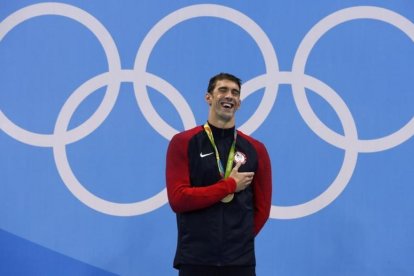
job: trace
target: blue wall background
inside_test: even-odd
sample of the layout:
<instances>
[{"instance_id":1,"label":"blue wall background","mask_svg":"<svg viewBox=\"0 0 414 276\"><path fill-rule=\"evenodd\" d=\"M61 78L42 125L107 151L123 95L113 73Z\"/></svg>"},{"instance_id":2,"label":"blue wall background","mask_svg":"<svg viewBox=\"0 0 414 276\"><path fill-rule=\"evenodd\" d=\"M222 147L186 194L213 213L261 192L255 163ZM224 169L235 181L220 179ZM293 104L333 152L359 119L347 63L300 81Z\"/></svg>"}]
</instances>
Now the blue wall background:
<instances>
[{"instance_id":1,"label":"blue wall background","mask_svg":"<svg viewBox=\"0 0 414 276\"><path fill-rule=\"evenodd\" d=\"M274 181L271 217L257 239L257 275L414 275L414 200L414 92L414 3L410 1L324 1L68 1L48 3L37 1L0 1L0 258L0 275L177 275L172 265L176 239L175 216L167 204L164 176L166 147L172 134L205 122L208 109L204 99L208 78L219 72L232 72L243 79L243 102L237 118L237 126L266 144L272 161Z\"/></svg>"}]
</instances>

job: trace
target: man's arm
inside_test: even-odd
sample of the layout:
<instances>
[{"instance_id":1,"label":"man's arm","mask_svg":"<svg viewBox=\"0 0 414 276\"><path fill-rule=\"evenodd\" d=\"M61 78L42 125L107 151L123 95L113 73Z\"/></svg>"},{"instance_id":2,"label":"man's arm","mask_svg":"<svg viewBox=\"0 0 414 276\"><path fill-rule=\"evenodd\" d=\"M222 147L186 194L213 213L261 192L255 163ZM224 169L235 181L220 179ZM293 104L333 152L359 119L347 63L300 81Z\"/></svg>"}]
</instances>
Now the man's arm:
<instances>
[{"instance_id":1,"label":"man's arm","mask_svg":"<svg viewBox=\"0 0 414 276\"><path fill-rule=\"evenodd\" d=\"M260 143L256 143L256 149L258 153L258 168L256 172L255 176L253 180L254 202L254 234L257 235L260 231L266 222L269 217L270 213L272 194L272 175L271 164L269 156L267 151L264 145Z\"/></svg>"},{"instance_id":2,"label":"man's arm","mask_svg":"<svg viewBox=\"0 0 414 276\"><path fill-rule=\"evenodd\" d=\"M189 171L188 148L188 137L181 135L176 135L171 140L167 151L166 170L166 183L169 202L174 212L187 212L208 207L218 202L229 194L234 193L237 187L236 180L232 177L220 181L212 185L204 187L192 187L190 182Z\"/></svg>"}]
</instances>

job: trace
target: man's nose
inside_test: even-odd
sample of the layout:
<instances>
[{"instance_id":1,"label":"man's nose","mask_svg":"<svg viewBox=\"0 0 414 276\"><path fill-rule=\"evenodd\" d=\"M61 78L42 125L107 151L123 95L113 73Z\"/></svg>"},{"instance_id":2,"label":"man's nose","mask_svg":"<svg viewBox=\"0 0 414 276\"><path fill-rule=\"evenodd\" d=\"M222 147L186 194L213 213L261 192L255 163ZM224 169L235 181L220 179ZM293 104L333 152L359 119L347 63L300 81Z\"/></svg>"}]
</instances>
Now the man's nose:
<instances>
[{"instance_id":1,"label":"man's nose","mask_svg":"<svg viewBox=\"0 0 414 276\"><path fill-rule=\"evenodd\" d=\"M231 91L230 90L226 92L224 96L226 99L230 99L233 98L233 95Z\"/></svg>"}]
</instances>

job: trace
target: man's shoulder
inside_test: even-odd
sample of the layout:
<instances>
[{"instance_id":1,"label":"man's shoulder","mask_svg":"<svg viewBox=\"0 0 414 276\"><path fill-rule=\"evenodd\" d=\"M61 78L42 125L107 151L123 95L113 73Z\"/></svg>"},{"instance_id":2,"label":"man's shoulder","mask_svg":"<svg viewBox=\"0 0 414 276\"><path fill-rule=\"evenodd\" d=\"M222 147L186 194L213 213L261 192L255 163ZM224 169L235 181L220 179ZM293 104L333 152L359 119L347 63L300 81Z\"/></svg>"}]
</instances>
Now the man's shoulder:
<instances>
[{"instance_id":1,"label":"man's shoulder","mask_svg":"<svg viewBox=\"0 0 414 276\"><path fill-rule=\"evenodd\" d=\"M204 130L202 126L197 126L190 129L185 130L174 135L171 140L181 140L179 141L187 140L191 139L193 136Z\"/></svg>"},{"instance_id":2,"label":"man's shoulder","mask_svg":"<svg viewBox=\"0 0 414 276\"><path fill-rule=\"evenodd\" d=\"M264 147L264 144L260 141L258 139L254 138L251 136L246 134L239 130L237 130L237 134L238 136L243 138L252 144L256 146Z\"/></svg>"}]
</instances>

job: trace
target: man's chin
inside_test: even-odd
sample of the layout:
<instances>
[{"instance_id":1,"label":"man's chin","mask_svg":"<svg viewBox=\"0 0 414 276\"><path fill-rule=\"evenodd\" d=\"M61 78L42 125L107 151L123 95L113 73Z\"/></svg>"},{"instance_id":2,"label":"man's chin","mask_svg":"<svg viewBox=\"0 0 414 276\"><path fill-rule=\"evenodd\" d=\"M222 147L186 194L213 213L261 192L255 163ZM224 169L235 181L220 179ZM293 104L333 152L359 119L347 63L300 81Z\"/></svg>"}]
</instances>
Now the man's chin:
<instances>
[{"instance_id":1,"label":"man's chin","mask_svg":"<svg viewBox=\"0 0 414 276\"><path fill-rule=\"evenodd\" d=\"M231 121L233 119L234 115L234 113L232 112L230 113L226 112L228 113L224 113L220 114L220 118L224 121Z\"/></svg>"}]
</instances>

